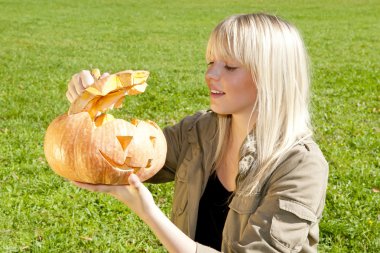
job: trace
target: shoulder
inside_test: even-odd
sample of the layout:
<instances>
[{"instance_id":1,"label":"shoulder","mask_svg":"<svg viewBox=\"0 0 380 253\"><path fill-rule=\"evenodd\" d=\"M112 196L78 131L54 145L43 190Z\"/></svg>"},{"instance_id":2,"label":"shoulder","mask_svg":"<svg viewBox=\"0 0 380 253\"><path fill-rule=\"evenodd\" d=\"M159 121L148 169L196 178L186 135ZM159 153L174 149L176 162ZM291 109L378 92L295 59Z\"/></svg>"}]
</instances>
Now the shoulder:
<instances>
[{"instance_id":1,"label":"shoulder","mask_svg":"<svg viewBox=\"0 0 380 253\"><path fill-rule=\"evenodd\" d=\"M273 193L278 194L287 199L292 199L309 207L313 210L316 211L326 192L328 177L328 164L317 144L312 140L310 139L300 143L287 152L275 167L273 172L270 177L269 182L269 187Z\"/></svg>"},{"instance_id":2,"label":"shoulder","mask_svg":"<svg viewBox=\"0 0 380 253\"><path fill-rule=\"evenodd\" d=\"M322 152L319 147L315 142L315 141L309 138L307 140L301 141L286 153L279 159L277 169L282 168L278 173L287 173L291 170L298 168L302 168L303 170L307 170L307 168L315 170L324 171L327 173L328 169L328 164Z\"/></svg>"}]
</instances>

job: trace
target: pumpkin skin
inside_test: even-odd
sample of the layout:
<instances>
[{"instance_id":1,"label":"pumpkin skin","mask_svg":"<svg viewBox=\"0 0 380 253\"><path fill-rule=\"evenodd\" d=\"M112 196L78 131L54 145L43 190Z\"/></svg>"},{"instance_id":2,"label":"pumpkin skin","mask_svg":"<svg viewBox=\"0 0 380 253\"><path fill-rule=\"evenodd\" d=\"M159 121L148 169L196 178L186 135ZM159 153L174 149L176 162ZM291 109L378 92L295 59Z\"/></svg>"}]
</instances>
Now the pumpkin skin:
<instances>
[{"instance_id":1,"label":"pumpkin skin","mask_svg":"<svg viewBox=\"0 0 380 253\"><path fill-rule=\"evenodd\" d=\"M142 181L149 179L161 169L165 162L167 147L165 137L158 125L151 121L133 120L129 122L122 119L115 119L104 113L99 115L99 112L112 107L116 104L120 106L120 101L124 96L135 92L131 92L132 85L125 85L116 89L111 89L107 94L98 94L89 100L89 94L83 94L87 102L74 101L68 113L60 116L52 121L45 134L44 147L45 156L51 168L59 175L70 180L94 184L100 184L121 185L128 184L128 178L131 173L135 173ZM72 107L81 104L82 109Z\"/></svg>"}]
</instances>

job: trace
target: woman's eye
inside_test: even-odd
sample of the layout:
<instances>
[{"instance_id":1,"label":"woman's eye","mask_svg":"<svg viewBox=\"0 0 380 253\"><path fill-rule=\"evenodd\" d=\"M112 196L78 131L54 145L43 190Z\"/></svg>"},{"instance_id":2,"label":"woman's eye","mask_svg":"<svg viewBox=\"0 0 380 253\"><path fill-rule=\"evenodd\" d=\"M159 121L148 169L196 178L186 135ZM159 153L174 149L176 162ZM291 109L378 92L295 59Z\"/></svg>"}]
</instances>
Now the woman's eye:
<instances>
[{"instance_id":1,"label":"woman's eye","mask_svg":"<svg viewBox=\"0 0 380 253\"><path fill-rule=\"evenodd\" d=\"M208 66L213 65L214 62L208 62L207 64Z\"/></svg>"},{"instance_id":2,"label":"woman's eye","mask_svg":"<svg viewBox=\"0 0 380 253\"><path fill-rule=\"evenodd\" d=\"M234 67L227 65L225 65L225 69L229 71L233 71L237 69L239 67Z\"/></svg>"}]
</instances>

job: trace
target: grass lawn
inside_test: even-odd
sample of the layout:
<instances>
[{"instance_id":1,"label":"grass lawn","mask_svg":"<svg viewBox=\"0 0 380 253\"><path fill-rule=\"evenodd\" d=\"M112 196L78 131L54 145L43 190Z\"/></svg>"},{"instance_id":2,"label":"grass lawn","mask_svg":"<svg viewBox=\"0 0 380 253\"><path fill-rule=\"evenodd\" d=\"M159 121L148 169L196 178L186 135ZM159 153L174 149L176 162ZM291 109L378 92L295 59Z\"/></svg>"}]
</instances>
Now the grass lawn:
<instances>
[{"instance_id":1,"label":"grass lawn","mask_svg":"<svg viewBox=\"0 0 380 253\"><path fill-rule=\"evenodd\" d=\"M126 69L145 69L151 72L148 89L142 96L127 98L122 109L112 112L115 116L126 119L132 117L155 120L161 127L173 124L186 115L208 107L208 96L203 76L206 66L204 52L209 32L221 19L232 14L262 11L280 15L296 25L302 32L311 58L313 73L312 113L316 139L330 164L330 175L326 207L320 229L320 252L380 252L380 22L380 1L223 1L219 0L167 1L77 0L35 1L0 0L0 252L166 252L146 226L126 207L110 197L80 190L53 173L46 163L43 152L43 137L48 124L57 116L67 111L69 104L65 97L66 88L71 75L83 69L97 67L105 71L115 72ZM171 207L172 184L148 186L158 203L168 215Z\"/></svg>"}]
</instances>

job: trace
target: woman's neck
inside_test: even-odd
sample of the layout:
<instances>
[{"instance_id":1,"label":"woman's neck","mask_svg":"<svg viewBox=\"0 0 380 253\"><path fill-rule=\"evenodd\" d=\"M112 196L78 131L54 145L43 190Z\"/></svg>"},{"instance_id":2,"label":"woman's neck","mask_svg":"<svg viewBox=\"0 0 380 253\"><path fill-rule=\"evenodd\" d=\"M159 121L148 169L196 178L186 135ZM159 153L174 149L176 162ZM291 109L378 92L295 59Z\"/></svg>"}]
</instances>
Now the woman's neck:
<instances>
[{"instance_id":1,"label":"woman's neck","mask_svg":"<svg viewBox=\"0 0 380 253\"><path fill-rule=\"evenodd\" d=\"M231 120L230 130L226 145L224 147L224 154L222 157L216 170L219 180L228 191L234 191L236 188L236 178L238 174L238 170L239 154L241 146L247 135L254 125L255 118L249 119L249 117L242 117L238 115L232 115Z\"/></svg>"},{"instance_id":2,"label":"woman's neck","mask_svg":"<svg viewBox=\"0 0 380 253\"><path fill-rule=\"evenodd\" d=\"M250 115L232 115L230 135L230 144L238 145L240 147L248 134L253 128L256 122L256 113L254 113L251 118Z\"/></svg>"}]
</instances>

